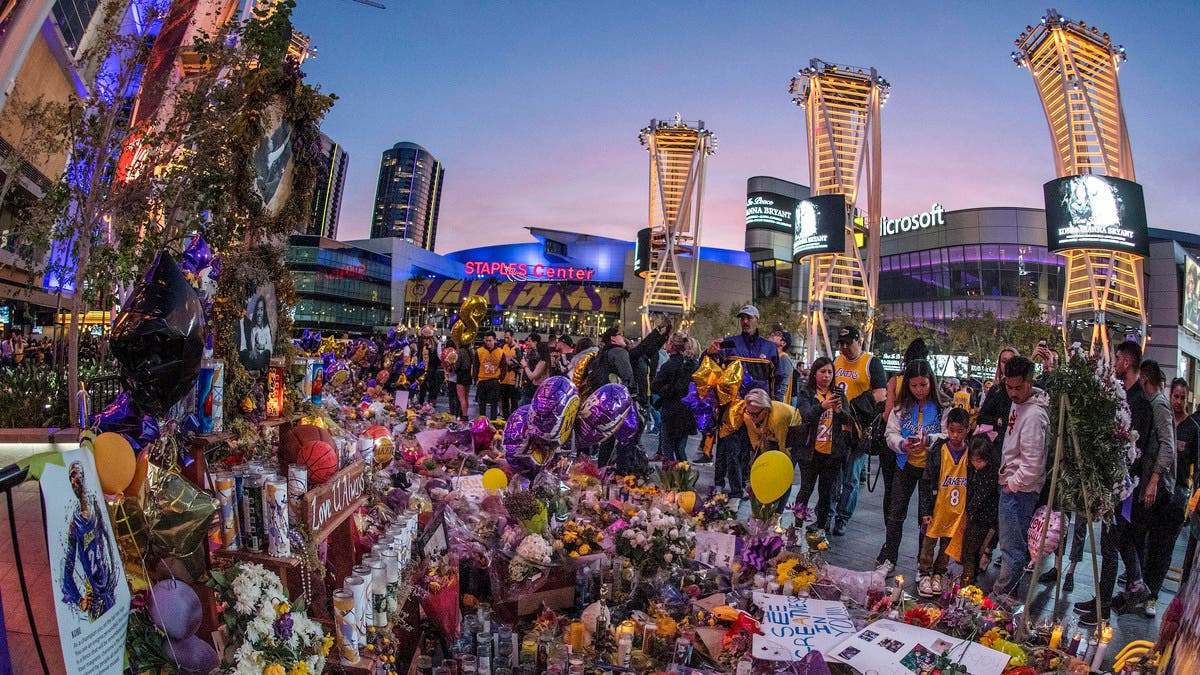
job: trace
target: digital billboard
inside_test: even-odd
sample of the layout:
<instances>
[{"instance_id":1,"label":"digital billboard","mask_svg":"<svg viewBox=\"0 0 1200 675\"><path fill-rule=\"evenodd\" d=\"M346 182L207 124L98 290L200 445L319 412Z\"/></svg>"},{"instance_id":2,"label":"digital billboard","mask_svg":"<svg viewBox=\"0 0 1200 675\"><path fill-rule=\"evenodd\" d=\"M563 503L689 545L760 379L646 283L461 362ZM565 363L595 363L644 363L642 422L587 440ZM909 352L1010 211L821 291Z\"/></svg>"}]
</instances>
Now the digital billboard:
<instances>
[{"instance_id":1,"label":"digital billboard","mask_svg":"<svg viewBox=\"0 0 1200 675\"><path fill-rule=\"evenodd\" d=\"M794 228L797 199L770 192L751 192L747 194L746 215L746 228L751 229L769 229L784 232L791 234Z\"/></svg>"},{"instance_id":2,"label":"digital billboard","mask_svg":"<svg viewBox=\"0 0 1200 675\"><path fill-rule=\"evenodd\" d=\"M1085 248L1128 252L1143 256L1148 256L1148 237L1145 205L1142 187L1134 182L1106 176L1081 175L1056 179L1044 184L1048 245L1048 249L1053 252L1070 249Z\"/></svg>"},{"instance_id":3,"label":"digital billboard","mask_svg":"<svg viewBox=\"0 0 1200 675\"><path fill-rule=\"evenodd\" d=\"M651 228L643 228L638 232L634 250L633 271L638 277L645 278L649 272L650 262L651 232Z\"/></svg>"},{"instance_id":4,"label":"digital billboard","mask_svg":"<svg viewBox=\"0 0 1200 675\"><path fill-rule=\"evenodd\" d=\"M1185 280L1183 298L1183 326L1195 334L1200 335L1200 265L1192 256L1187 256L1185 264Z\"/></svg>"},{"instance_id":5,"label":"digital billboard","mask_svg":"<svg viewBox=\"0 0 1200 675\"><path fill-rule=\"evenodd\" d=\"M846 211L846 196L839 194L833 195L823 195L799 201L795 211L795 230L793 240L793 260L797 262L802 258L816 254L845 251Z\"/></svg>"}]
</instances>

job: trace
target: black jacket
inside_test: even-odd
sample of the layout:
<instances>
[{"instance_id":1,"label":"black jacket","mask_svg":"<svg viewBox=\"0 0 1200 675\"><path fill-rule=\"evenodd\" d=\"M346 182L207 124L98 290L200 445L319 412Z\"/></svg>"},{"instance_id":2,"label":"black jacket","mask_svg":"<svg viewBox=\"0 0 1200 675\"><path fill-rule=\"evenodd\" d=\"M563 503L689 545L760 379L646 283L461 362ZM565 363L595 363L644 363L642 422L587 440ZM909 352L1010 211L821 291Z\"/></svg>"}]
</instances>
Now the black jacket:
<instances>
[{"instance_id":1,"label":"black jacket","mask_svg":"<svg viewBox=\"0 0 1200 675\"><path fill-rule=\"evenodd\" d=\"M996 448L1002 448L1007 428L1012 403L1005 386L1002 380L994 383L987 395L980 409L977 419L977 425L992 425L998 436L993 443Z\"/></svg>"},{"instance_id":2,"label":"black jacket","mask_svg":"<svg viewBox=\"0 0 1200 675\"><path fill-rule=\"evenodd\" d=\"M793 445L794 460L802 465L811 462L813 455L822 412L821 406L815 392L811 391L808 386L802 386L797 393L797 409L800 413L803 421L801 427L799 442ZM834 413L831 425L831 458L842 459L849 455L854 442L854 419L846 412Z\"/></svg>"},{"instance_id":3,"label":"black jacket","mask_svg":"<svg viewBox=\"0 0 1200 675\"><path fill-rule=\"evenodd\" d=\"M605 384L618 382L630 388L633 378L633 371L629 356L629 351L622 347L612 343L601 348L600 352L596 354L588 370L587 380L589 392L594 391Z\"/></svg>"},{"instance_id":4,"label":"black jacket","mask_svg":"<svg viewBox=\"0 0 1200 675\"><path fill-rule=\"evenodd\" d=\"M998 466L993 463L981 471L977 471L970 463L967 468L968 477L966 510L969 521L979 527L994 529L998 528L998 507L999 491Z\"/></svg>"},{"instance_id":5,"label":"black jacket","mask_svg":"<svg viewBox=\"0 0 1200 675\"><path fill-rule=\"evenodd\" d=\"M659 404L664 424L674 432L686 430L689 435L696 431L696 422L692 412L682 400L688 393L693 373L698 369L698 363L695 358L674 353L657 372L651 385L651 393L659 395Z\"/></svg>"}]
</instances>

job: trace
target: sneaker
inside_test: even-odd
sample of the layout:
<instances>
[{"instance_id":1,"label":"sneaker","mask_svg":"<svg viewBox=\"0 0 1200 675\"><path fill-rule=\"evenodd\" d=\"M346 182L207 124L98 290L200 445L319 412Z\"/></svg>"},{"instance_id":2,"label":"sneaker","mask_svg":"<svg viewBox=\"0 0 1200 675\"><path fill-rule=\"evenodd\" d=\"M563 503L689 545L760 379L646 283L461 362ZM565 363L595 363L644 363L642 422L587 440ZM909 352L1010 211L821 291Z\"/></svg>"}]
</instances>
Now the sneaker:
<instances>
[{"instance_id":1,"label":"sneaker","mask_svg":"<svg viewBox=\"0 0 1200 675\"><path fill-rule=\"evenodd\" d=\"M935 594L932 588L932 577L927 575L920 577L917 587L917 593L920 597L927 598L932 598Z\"/></svg>"},{"instance_id":2,"label":"sneaker","mask_svg":"<svg viewBox=\"0 0 1200 675\"><path fill-rule=\"evenodd\" d=\"M707 455L702 454L695 459L690 462L693 464L709 464L713 463L712 457Z\"/></svg>"},{"instance_id":3,"label":"sneaker","mask_svg":"<svg viewBox=\"0 0 1200 675\"><path fill-rule=\"evenodd\" d=\"M844 536L846 529L846 522L841 520L837 520L832 530L833 536Z\"/></svg>"},{"instance_id":4,"label":"sneaker","mask_svg":"<svg viewBox=\"0 0 1200 675\"><path fill-rule=\"evenodd\" d=\"M1147 586L1143 583L1139 583L1134 589L1126 591L1113 599L1112 608L1119 614L1123 614L1138 609L1150 598L1150 592Z\"/></svg>"},{"instance_id":5,"label":"sneaker","mask_svg":"<svg viewBox=\"0 0 1200 675\"><path fill-rule=\"evenodd\" d=\"M1093 626L1097 624L1097 616L1094 607L1081 614L1078 620L1078 624L1084 626ZM1110 612L1108 607L1102 607L1099 619L1107 622L1110 617Z\"/></svg>"},{"instance_id":6,"label":"sneaker","mask_svg":"<svg viewBox=\"0 0 1200 675\"><path fill-rule=\"evenodd\" d=\"M1150 598L1143 603L1142 610L1143 615L1149 618L1153 618L1157 615L1156 608L1156 599Z\"/></svg>"},{"instance_id":7,"label":"sneaker","mask_svg":"<svg viewBox=\"0 0 1200 675\"><path fill-rule=\"evenodd\" d=\"M1073 572L1069 572L1065 575L1062 587L1062 592L1067 595L1073 591L1074 583L1074 579Z\"/></svg>"},{"instance_id":8,"label":"sneaker","mask_svg":"<svg viewBox=\"0 0 1200 675\"><path fill-rule=\"evenodd\" d=\"M1117 579L1117 583L1123 586L1128 583L1128 577L1127 572L1122 571Z\"/></svg>"},{"instance_id":9,"label":"sneaker","mask_svg":"<svg viewBox=\"0 0 1200 675\"><path fill-rule=\"evenodd\" d=\"M1078 614L1083 614L1089 611L1094 611L1096 599L1094 597L1087 600L1076 602L1073 606L1073 611Z\"/></svg>"},{"instance_id":10,"label":"sneaker","mask_svg":"<svg viewBox=\"0 0 1200 675\"><path fill-rule=\"evenodd\" d=\"M883 560L877 564L876 571L882 571L885 578L892 578L895 567L894 563L888 560Z\"/></svg>"},{"instance_id":11,"label":"sneaker","mask_svg":"<svg viewBox=\"0 0 1200 675\"><path fill-rule=\"evenodd\" d=\"M943 592L943 576L939 574L932 575L930 585L932 593L936 596L940 596Z\"/></svg>"},{"instance_id":12,"label":"sneaker","mask_svg":"<svg viewBox=\"0 0 1200 675\"><path fill-rule=\"evenodd\" d=\"M1038 584L1052 584L1056 582L1058 577L1058 572L1057 568L1052 568L1038 577Z\"/></svg>"}]
</instances>

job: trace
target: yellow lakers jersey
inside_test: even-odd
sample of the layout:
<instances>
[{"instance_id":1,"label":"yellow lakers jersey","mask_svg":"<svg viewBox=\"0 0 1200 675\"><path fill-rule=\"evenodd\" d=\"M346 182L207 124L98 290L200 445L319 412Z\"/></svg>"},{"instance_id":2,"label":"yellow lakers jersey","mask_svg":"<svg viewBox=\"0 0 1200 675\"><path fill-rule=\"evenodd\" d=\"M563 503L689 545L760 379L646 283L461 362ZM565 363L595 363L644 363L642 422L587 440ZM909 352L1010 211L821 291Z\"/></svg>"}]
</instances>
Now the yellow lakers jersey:
<instances>
[{"instance_id":1,"label":"yellow lakers jersey","mask_svg":"<svg viewBox=\"0 0 1200 675\"><path fill-rule=\"evenodd\" d=\"M844 383L847 400L852 401L863 393L871 390L870 374L868 369L872 357L870 353L862 352L857 359L851 361L839 354L834 363L834 379L835 387Z\"/></svg>"},{"instance_id":2,"label":"yellow lakers jersey","mask_svg":"<svg viewBox=\"0 0 1200 675\"><path fill-rule=\"evenodd\" d=\"M962 520L965 516L968 454L965 448L956 463L947 444L943 444L941 452L941 464L937 495L931 520L925 535L932 538L953 536L959 531Z\"/></svg>"}]
</instances>

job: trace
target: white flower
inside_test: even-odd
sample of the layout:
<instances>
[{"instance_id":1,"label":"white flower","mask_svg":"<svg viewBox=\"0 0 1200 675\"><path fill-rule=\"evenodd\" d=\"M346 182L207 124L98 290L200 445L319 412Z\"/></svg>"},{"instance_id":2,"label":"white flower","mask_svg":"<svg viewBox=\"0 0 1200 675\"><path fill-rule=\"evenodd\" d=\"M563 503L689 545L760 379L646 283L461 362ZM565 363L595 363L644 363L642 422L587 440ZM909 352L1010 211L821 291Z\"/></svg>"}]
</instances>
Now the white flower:
<instances>
[{"instance_id":1,"label":"white flower","mask_svg":"<svg viewBox=\"0 0 1200 675\"><path fill-rule=\"evenodd\" d=\"M672 553L669 552L664 554L664 559L666 562L670 562L674 559L672 558L674 557Z\"/></svg>"},{"instance_id":2,"label":"white flower","mask_svg":"<svg viewBox=\"0 0 1200 675\"><path fill-rule=\"evenodd\" d=\"M670 538L674 539L679 538L680 534L678 529L671 529L668 534Z\"/></svg>"}]
</instances>

